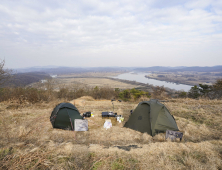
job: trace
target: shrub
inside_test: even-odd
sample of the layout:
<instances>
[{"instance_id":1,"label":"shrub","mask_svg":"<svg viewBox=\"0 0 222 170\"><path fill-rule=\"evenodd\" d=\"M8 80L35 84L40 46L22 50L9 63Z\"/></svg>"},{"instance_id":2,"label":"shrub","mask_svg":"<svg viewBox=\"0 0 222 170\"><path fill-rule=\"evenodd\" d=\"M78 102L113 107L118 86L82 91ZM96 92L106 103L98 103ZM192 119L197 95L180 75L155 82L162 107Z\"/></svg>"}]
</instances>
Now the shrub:
<instances>
[{"instance_id":1,"label":"shrub","mask_svg":"<svg viewBox=\"0 0 222 170\"><path fill-rule=\"evenodd\" d=\"M201 96L208 96L209 92L212 90L211 86L204 84L199 84L199 89Z\"/></svg>"},{"instance_id":2,"label":"shrub","mask_svg":"<svg viewBox=\"0 0 222 170\"><path fill-rule=\"evenodd\" d=\"M122 92L119 92L119 96L118 97L124 101L128 101L133 98L135 100L136 100L143 96L150 97L149 93L147 92L145 92L134 88L132 89L123 90Z\"/></svg>"},{"instance_id":3,"label":"shrub","mask_svg":"<svg viewBox=\"0 0 222 170\"><path fill-rule=\"evenodd\" d=\"M69 92L68 88L61 88L58 93L58 98L66 98L66 96L67 96Z\"/></svg>"},{"instance_id":4,"label":"shrub","mask_svg":"<svg viewBox=\"0 0 222 170\"><path fill-rule=\"evenodd\" d=\"M156 87L152 87L153 93L152 92L152 97L155 98L161 99L165 97L165 93L166 91L164 87L165 86L154 86Z\"/></svg>"},{"instance_id":5,"label":"shrub","mask_svg":"<svg viewBox=\"0 0 222 170\"><path fill-rule=\"evenodd\" d=\"M0 89L0 93L1 99L0 97L0 102L4 101L13 100L17 100L19 104L21 104L25 102L36 103L42 101L48 101L49 99L49 94L44 90L40 90L33 88L23 88L20 87L16 88L2 88Z\"/></svg>"},{"instance_id":6,"label":"shrub","mask_svg":"<svg viewBox=\"0 0 222 170\"><path fill-rule=\"evenodd\" d=\"M201 96L199 89L196 85L193 87L192 86L188 93L188 97L196 99L197 98Z\"/></svg>"},{"instance_id":7,"label":"shrub","mask_svg":"<svg viewBox=\"0 0 222 170\"><path fill-rule=\"evenodd\" d=\"M187 92L183 91L181 91L178 93L178 97L181 98L186 98L187 96Z\"/></svg>"},{"instance_id":8,"label":"shrub","mask_svg":"<svg viewBox=\"0 0 222 170\"><path fill-rule=\"evenodd\" d=\"M222 79L219 79L213 84L211 92L211 97L213 98L217 98L218 99L222 98Z\"/></svg>"},{"instance_id":9,"label":"shrub","mask_svg":"<svg viewBox=\"0 0 222 170\"><path fill-rule=\"evenodd\" d=\"M123 100L123 101L127 101L131 99L131 97L130 90L126 89L128 90L123 90L123 91L119 93L119 98Z\"/></svg>"},{"instance_id":10,"label":"shrub","mask_svg":"<svg viewBox=\"0 0 222 170\"><path fill-rule=\"evenodd\" d=\"M149 97L149 93L147 92L145 92L134 88L130 90L130 92L132 95L134 99L134 100L138 99L143 96Z\"/></svg>"},{"instance_id":11,"label":"shrub","mask_svg":"<svg viewBox=\"0 0 222 170\"><path fill-rule=\"evenodd\" d=\"M204 84L199 84L199 86L196 86L196 85L192 87L191 88L188 93L188 97L192 98L196 99L194 98L204 97L208 97L210 99L221 99L222 97L222 79L218 79L212 86Z\"/></svg>"}]
</instances>

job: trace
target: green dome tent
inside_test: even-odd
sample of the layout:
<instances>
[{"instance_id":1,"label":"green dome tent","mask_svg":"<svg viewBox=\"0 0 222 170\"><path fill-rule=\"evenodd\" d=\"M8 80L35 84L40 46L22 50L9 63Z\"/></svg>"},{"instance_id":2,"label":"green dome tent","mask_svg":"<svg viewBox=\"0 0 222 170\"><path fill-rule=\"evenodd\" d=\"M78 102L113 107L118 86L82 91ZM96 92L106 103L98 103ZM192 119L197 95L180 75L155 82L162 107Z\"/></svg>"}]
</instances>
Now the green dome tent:
<instances>
[{"instance_id":1,"label":"green dome tent","mask_svg":"<svg viewBox=\"0 0 222 170\"><path fill-rule=\"evenodd\" d=\"M143 133L146 132L152 136L155 136L155 134L162 133L166 132L166 130L170 130L179 131L175 120L166 107L162 104L156 100L149 100L151 101L146 101L140 102L136 108L133 112L129 119L125 124L124 127L130 128L139 131Z\"/></svg>"},{"instance_id":2,"label":"green dome tent","mask_svg":"<svg viewBox=\"0 0 222 170\"><path fill-rule=\"evenodd\" d=\"M52 124L53 128L65 129L74 130L75 124L74 126L75 119L83 119L83 118L80 114L78 110L75 106L70 103L61 103L57 105L52 112L51 117L50 115L50 120Z\"/></svg>"}]
</instances>

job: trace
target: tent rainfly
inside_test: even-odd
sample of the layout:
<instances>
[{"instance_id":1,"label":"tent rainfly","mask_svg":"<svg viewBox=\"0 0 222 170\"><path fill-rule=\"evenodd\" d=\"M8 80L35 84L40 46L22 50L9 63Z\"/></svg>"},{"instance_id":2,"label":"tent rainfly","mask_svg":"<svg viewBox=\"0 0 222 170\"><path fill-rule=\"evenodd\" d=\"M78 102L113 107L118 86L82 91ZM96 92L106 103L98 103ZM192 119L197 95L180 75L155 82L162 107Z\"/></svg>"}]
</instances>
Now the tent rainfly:
<instances>
[{"instance_id":1,"label":"tent rainfly","mask_svg":"<svg viewBox=\"0 0 222 170\"><path fill-rule=\"evenodd\" d=\"M75 130L75 121L73 120L78 119L83 119L83 118L80 114L78 110L75 106L70 103L61 103L57 105L52 112L51 117L50 115L50 120L53 127L54 128L64 129Z\"/></svg>"},{"instance_id":2,"label":"tent rainfly","mask_svg":"<svg viewBox=\"0 0 222 170\"><path fill-rule=\"evenodd\" d=\"M154 136L159 133L163 133L167 130L179 131L176 122L174 118L170 113L168 109L161 103L154 99L153 100L140 102L136 108L133 112L128 121L125 123L124 127L130 128L141 132L144 133L146 132L152 136Z\"/></svg>"}]
</instances>

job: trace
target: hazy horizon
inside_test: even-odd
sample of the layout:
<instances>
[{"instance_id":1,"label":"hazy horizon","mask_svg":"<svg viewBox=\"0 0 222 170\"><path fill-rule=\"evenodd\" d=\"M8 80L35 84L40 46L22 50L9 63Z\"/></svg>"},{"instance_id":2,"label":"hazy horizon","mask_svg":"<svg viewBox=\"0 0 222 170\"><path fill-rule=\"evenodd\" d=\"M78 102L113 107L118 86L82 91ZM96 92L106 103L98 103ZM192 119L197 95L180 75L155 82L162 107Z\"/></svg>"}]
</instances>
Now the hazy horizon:
<instances>
[{"instance_id":1,"label":"hazy horizon","mask_svg":"<svg viewBox=\"0 0 222 170\"><path fill-rule=\"evenodd\" d=\"M102 67L106 68L110 67L111 68L145 68L147 67L135 66L131 67L123 66L106 66L108 67L100 66L96 66L92 67L88 66L89 67L85 66L77 66L72 68L94 68L99 67L104 68ZM51 65L47 65L45 66L37 66L27 67L11 68L12 69L21 69L36 68L52 68L67 67L73 67L71 66L61 66ZM173 68L182 67L211 67L222 66L222 65L215 65L213 66L148 66L151 67L169 67Z\"/></svg>"},{"instance_id":2,"label":"hazy horizon","mask_svg":"<svg viewBox=\"0 0 222 170\"><path fill-rule=\"evenodd\" d=\"M179 1L149 0L127 1L123 0L117 1L86 0L80 1L72 1L66 0L62 1L40 0L35 0L31 1L21 0L14 1L2 0L0 3L0 59L5 59L6 67L15 69L22 68L51 65L56 66L79 67L140 67L163 66L214 66L222 64L222 1L212 0L183 0Z\"/></svg>"}]
</instances>

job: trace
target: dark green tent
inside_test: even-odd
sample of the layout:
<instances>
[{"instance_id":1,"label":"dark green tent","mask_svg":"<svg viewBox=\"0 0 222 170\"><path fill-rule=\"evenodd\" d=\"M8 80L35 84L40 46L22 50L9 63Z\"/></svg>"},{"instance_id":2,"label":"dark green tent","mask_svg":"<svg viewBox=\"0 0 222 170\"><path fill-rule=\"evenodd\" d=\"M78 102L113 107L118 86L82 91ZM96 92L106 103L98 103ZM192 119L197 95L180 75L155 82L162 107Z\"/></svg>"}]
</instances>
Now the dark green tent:
<instances>
[{"instance_id":1,"label":"dark green tent","mask_svg":"<svg viewBox=\"0 0 222 170\"><path fill-rule=\"evenodd\" d=\"M64 129L74 130L75 125L74 124L74 120L77 119L83 119L83 118L80 114L78 110L73 104L69 103L61 103L57 105L52 112L51 117L50 115L50 120L52 124L53 128L57 128Z\"/></svg>"},{"instance_id":2,"label":"dark green tent","mask_svg":"<svg viewBox=\"0 0 222 170\"><path fill-rule=\"evenodd\" d=\"M139 131L143 133L146 132L152 136L153 136L158 133L163 133L167 131L165 130L170 130L179 131L176 122L174 118L170 113L168 109L162 104L156 100L152 99L154 100L140 102L136 108L133 112L129 119L125 124L124 127L130 128Z\"/></svg>"}]
</instances>

